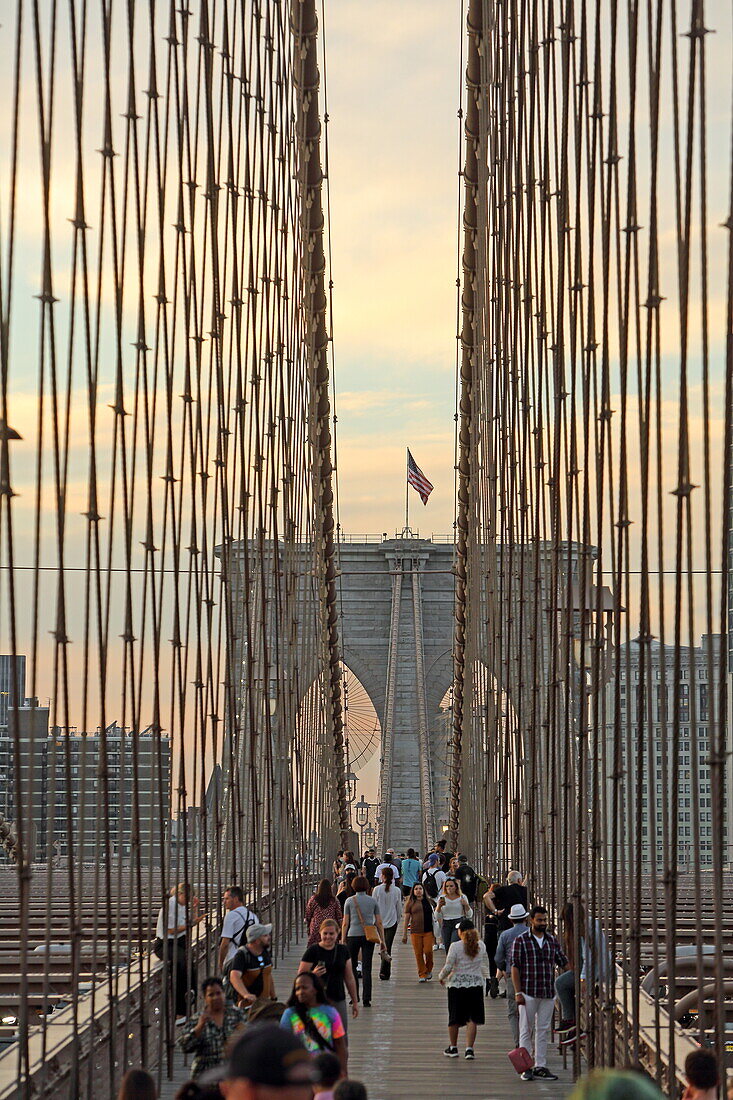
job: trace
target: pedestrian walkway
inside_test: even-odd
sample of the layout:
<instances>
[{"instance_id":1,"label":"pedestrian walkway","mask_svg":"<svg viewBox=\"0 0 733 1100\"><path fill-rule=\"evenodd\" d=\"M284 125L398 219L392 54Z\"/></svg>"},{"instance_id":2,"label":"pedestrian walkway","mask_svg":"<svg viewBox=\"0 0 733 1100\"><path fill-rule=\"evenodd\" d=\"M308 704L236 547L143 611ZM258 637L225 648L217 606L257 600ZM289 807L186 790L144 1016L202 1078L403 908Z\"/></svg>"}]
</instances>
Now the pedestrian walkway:
<instances>
[{"instance_id":1,"label":"pedestrian walkway","mask_svg":"<svg viewBox=\"0 0 733 1100\"><path fill-rule=\"evenodd\" d=\"M538 1100L559 1100L568 1096L572 1086L571 1068L564 1069L556 1048L550 1048L549 1066L561 1078L556 1082L521 1082L505 1055L512 1046L504 999L485 999L487 1024L478 1031L475 1062L463 1060L464 1042L459 1047L460 1059L448 1059L442 1054L447 1042L447 994L437 981L437 973L444 961L444 951L435 952L436 977L431 983L418 984L411 947L396 940L393 949L394 962L391 982L378 981L378 957L374 963L374 986L372 1008L361 1009L358 1019L349 1023L350 1048L349 1075L367 1084L369 1100L405 1100L422 1096L440 1097L455 1096L465 1100L511 1100L529 1097ZM305 944L299 942L278 963L275 981L279 998L286 1000ZM175 1082L164 1083L161 1100L172 1100L179 1085L187 1079L181 1055L177 1056Z\"/></svg>"}]
</instances>

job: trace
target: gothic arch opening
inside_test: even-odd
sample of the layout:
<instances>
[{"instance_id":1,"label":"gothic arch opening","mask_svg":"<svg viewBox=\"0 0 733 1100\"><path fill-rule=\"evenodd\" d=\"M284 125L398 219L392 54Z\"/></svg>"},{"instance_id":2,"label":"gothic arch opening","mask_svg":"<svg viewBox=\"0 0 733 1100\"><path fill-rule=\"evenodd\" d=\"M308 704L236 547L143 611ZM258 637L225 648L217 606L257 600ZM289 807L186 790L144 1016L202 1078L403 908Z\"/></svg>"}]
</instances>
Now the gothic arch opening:
<instances>
[{"instance_id":1,"label":"gothic arch opening","mask_svg":"<svg viewBox=\"0 0 733 1100\"><path fill-rule=\"evenodd\" d=\"M345 663L341 661L343 696L344 731L347 743L349 767L356 774L367 765L376 753L381 737L381 725L376 709L368 692L355 673Z\"/></svg>"}]
</instances>

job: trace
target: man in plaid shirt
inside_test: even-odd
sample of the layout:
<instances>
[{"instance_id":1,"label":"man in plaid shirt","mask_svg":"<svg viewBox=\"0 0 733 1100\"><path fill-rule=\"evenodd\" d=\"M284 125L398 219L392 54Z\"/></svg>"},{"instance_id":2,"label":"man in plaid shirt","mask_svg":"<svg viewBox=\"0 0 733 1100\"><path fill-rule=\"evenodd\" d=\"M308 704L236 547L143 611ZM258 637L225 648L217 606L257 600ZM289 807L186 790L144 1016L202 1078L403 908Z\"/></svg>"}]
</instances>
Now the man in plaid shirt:
<instances>
[{"instance_id":1,"label":"man in plaid shirt","mask_svg":"<svg viewBox=\"0 0 733 1100\"><path fill-rule=\"evenodd\" d=\"M517 937L511 945L508 960L517 1003L519 1007L520 1045L531 1054L534 1031L534 1067L521 1074L522 1079L527 1081L535 1079L557 1080L557 1076L551 1073L546 1064L548 1036L553 1014L555 999L554 977L556 968L562 971L568 970L568 962L557 939L547 931L548 921L547 911L539 905L530 910L530 926L527 932Z\"/></svg>"}]
</instances>

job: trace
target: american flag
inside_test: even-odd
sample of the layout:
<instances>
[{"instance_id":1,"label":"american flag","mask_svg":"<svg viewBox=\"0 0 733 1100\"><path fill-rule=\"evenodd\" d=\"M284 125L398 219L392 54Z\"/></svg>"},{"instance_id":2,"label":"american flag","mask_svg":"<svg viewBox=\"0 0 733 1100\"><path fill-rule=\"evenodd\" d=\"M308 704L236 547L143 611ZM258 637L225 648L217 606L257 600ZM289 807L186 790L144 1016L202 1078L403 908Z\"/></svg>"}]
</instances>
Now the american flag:
<instances>
[{"instance_id":1,"label":"american flag","mask_svg":"<svg viewBox=\"0 0 733 1100\"><path fill-rule=\"evenodd\" d=\"M414 487L420 496L425 506L427 504L428 498L434 487L425 476L417 465L408 448L407 455L407 482Z\"/></svg>"}]
</instances>

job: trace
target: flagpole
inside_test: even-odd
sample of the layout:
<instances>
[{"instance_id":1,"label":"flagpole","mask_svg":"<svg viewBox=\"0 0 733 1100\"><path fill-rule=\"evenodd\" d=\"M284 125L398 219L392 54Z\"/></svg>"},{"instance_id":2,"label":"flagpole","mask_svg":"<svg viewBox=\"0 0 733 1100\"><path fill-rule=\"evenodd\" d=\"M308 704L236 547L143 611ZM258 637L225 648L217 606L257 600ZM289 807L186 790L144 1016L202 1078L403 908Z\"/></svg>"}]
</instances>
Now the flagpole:
<instances>
[{"instance_id":1,"label":"flagpole","mask_svg":"<svg viewBox=\"0 0 733 1100\"><path fill-rule=\"evenodd\" d=\"M409 528L409 483L408 479L409 465L409 448L406 448L406 500L405 523L405 533Z\"/></svg>"}]
</instances>

